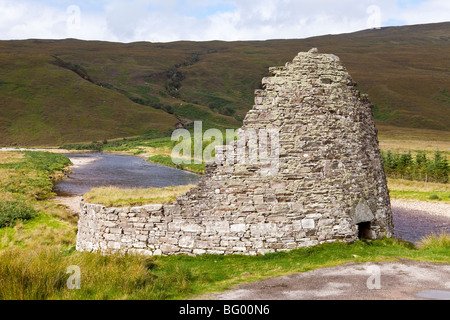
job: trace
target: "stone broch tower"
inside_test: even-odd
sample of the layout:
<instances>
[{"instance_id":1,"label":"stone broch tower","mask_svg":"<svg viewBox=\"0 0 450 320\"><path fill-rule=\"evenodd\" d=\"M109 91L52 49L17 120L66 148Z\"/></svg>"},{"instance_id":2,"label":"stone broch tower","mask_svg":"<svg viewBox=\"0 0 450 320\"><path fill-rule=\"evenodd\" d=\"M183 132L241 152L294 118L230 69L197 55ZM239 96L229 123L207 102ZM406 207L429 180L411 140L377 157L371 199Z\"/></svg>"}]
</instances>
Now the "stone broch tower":
<instances>
[{"instance_id":1,"label":"stone broch tower","mask_svg":"<svg viewBox=\"0 0 450 320\"><path fill-rule=\"evenodd\" d=\"M134 208L106 208L101 205L82 203L77 242L77 250L113 252L117 251L142 253L151 255L170 254L258 254L291 249L339 240L349 242L364 238L374 239L393 236L393 226L389 195L379 150L371 103L355 89L355 84L337 57L330 54L319 54L316 48L306 53L301 53L285 66L270 69L272 76L263 79L264 90L256 90L255 105L245 118L242 130L278 129L279 135L279 165L276 172L267 175L265 164L208 164L206 172L199 185L177 199L176 203L169 205L152 205Z\"/></svg>"}]
</instances>

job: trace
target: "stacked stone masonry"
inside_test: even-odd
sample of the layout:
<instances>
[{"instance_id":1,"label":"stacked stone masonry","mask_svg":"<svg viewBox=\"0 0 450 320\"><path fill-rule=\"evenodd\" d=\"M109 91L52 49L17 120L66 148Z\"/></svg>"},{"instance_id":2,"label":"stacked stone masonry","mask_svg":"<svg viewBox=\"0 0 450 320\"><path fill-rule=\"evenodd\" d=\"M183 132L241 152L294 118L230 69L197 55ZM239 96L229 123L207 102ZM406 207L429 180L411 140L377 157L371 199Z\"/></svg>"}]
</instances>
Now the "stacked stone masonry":
<instances>
[{"instance_id":1,"label":"stacked stone masonry","mask_svg":"<svg viewBox=\"0 0 450 320\"><path fill-rule=\"evenodd\" d=\"M242 164L231 161L208 163L205 174L198 185L169 205L152 205L130 208L111 208L82 202L78 228L77 249L81 251L122 252L156 255L189 254L239 254L254 255L287 250L334 241L353 242L362 237L374 239L393 236L393 224L386 179L381 161L371 104L367 97L355 89L355 84L337 57L330 54L319 54L316 48L299 54L292 62L283 67L270 68L271 76L262 80L265 89L256 91L255 105L247 114L241 131L267 129L276 129L279 134L278 165L275 171L268 171L267 163ZM216 154L226 156L227 146L216 148ZM238 141L230 146L236 150Z\"/></svg>"}]
</instances>

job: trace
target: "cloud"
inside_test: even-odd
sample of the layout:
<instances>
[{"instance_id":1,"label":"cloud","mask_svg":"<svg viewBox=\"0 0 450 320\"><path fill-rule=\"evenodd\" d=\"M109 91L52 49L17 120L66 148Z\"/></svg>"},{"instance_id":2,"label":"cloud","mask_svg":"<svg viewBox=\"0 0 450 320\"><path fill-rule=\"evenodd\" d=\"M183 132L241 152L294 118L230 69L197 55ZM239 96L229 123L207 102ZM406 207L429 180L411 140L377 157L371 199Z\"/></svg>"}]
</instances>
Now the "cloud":
<instances>
[{"instance_id":1,"label":"cloud","mask_svg":"<svg viewBox=\"0 0 450 320\"><path fill-rule=\"evenodd\" d=\"M263 0L257 2L245 0L238 2L236 11L232 13L219 14L210 18L213 23L213 28L220 30L223 37L229 40L235 37L246 40L256 40L280 38L300 38L318 35L356 31L367 28L367 21L369 17L366 12L368 5L361 2L356 3L349 0L333 1L317 0L313 2L284 0L273 1ZM223 29L228 26L229 33Z\"/></svg>"},{"instance_id":2,"label":"cloud","mask_svg":"<svg viewBox=\"0 0 450 320\"><path fill-rule=\"evenodd\" d=\"M74 19L74 11L68 11L70 6L59 8L61 7L44 6L35 2L27 1L4 1L0 0L0 39L4 40L17 39L39 38L44 39L59 39L73 37L90 40L111 38L105 26L105 21L99 15L80 10L79 23L78 25Z\"/></svg>"},{"instance_id":3,"label":"cloud","mask_svg":"<svg viewBox=\"0 0 450 320\"><path fill-rule=\"evenodd\" d=\"M395 16L406 24L420 24L438 22L450 21L450 2L447 0L440 0L418 1L416 0L414 5L406 6L398 9Z\"/></svg>"},{"instance_id":4,"label":"cloud","mask_svg":"<svg viewBox=\"0 0 450 320\"><path fill-rule=\"evenodd\" d=\"M148 20L151 15L148 10L148 2L140 0L133 1L115 1L105 7L106 13L106 19L107 29L119 39L134 39L137 29L143 24L145 20Z\"/></svg>"},{"instance_id":5,"label":"cloud","mask_svg":"<svg viewBox=\"0 0 450 320\"><path fill-rule=\"evenodd\" d=\"M60 1L50 0L40 2L27 0L0 0L0 39L50 38L57 39L72 37L89 40L101 40L127 42L140 41L162 42L180 40L258 40L288 38L301 38L319 35L352 32L372 27L396 24L413 24L450 21L450 4L448 0L358 0L313 0L183 0L134 0L130 1L110 0L84 0L78 1L64 0ZM71 6L79 9L79 16L76 11L66 10Z\"/></svg>"}]
</instances>

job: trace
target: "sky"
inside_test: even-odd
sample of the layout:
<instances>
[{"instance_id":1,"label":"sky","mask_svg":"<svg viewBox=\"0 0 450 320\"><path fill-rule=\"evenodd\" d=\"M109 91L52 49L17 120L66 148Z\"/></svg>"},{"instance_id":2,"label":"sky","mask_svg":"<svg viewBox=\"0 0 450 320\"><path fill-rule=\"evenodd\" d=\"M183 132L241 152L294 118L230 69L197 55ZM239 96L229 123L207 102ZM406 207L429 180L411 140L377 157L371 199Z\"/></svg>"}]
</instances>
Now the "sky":
<instances>
[{"instance_id":1,"label":"sky","mask_svg":"<svg viewBox=\"0 0 450 320\"><path fill-rule=\"evenodd\" d=\"M98 40L129 43L138 41L167 42L182 40L202 41L217 40L229 41L244 40L296 39L328 34L339 34L374 28L441 22L450 21L450 0L255 0L167 0L163 1L151 0L43 0L39 1L25 0L0 0L0 40L32 39L56 39L75 38L85 40Z\"/></svg>"}]
</instances>

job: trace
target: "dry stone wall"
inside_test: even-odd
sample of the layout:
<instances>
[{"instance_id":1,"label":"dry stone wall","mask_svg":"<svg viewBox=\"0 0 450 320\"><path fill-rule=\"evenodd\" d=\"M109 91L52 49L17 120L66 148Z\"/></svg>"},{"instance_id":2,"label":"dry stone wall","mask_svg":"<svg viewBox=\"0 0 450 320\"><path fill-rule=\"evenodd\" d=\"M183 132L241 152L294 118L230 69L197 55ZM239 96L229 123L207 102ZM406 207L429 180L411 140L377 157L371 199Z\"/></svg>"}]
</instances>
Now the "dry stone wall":
<instances>
[{"instance_id":1,"label":"dry stone wall","mask_svg":"<svg viewBox=\"0 0 450 320\"><path fill-rule=\"evenodd\" d=\"M256 90L255 105L246 116L238 140L229 146L217 147L216 152L218 161L207 164L206 173L198 185L169 205L154 205L132 208L107 208L97 204L82 203L78 229L77 250L111 252L136 252L150 255L191 254L244 254L253 255L293 249L337 240L352 242L362 237L374 239L393 236L393 224L388 191L378 145L377 134L372 115L372 105L366 96L357 91L349 74L336 56L329 54L319 54L316 49L301 53L285 66L270 69L272 76L262 80L265 90ZM258 161L250 163L240 162L237 156L240 146L245 146L249 155L251 141L245 140L245 132L261 132L261 129L277 131L276 146L260 135L256 150L268 152L277 162Z\"/></svg>"}]
</instances>

